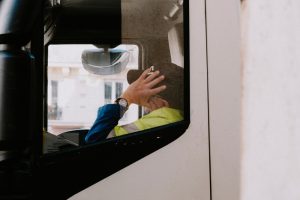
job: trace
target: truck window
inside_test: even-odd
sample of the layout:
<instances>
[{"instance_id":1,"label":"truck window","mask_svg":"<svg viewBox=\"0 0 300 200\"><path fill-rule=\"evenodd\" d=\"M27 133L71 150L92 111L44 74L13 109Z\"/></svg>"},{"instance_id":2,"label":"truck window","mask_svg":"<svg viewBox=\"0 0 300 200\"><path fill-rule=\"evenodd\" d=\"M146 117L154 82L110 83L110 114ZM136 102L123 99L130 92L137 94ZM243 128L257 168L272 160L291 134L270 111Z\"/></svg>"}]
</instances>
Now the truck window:
<instances>
[{"instance_id":1,"label":"truck window","mask_svg":"<svg viewBox=\"0 0 300 200\"><path fill-rule=\"evenodd\" d=\"M47 49L47 109L47 121L45 125L45 130L49 134L69 139L70 134L77 133L76 145L84 145L103 141L107 139L126 137L133 133L144 134L144 131L148 132L155 128L170 126L178 122L183 122L177 126L185 127L189 122L189 98L188 77L189 63L188 34L184 35L184 29L188 28L187 13L183 13L183 1L179 0L175 3L171 0L145 1L126 1L121 1L121 16L120 37L112 41L109 34L111 30L103 25L103 30L99 28L97 38L110 43L106 45L101 44L83 44L86 40L91 43L94 39L85 34L78 33L85 30L77 28L72 31L74 27L82 26L71 20L72 16L66 17L67 25L61 21L57 22L56 31ZM154 87L165 85L167 89L150 97L147 105L131 104L129 108L113 127L99 139L88 140L90 134L95 130L95 136L103 134L103 130L94 127L100 115L99 108L112 104L125 92L131 83L138 79L145 70L153 66L153 72L158 71L166 78ZM114 65L116 60L121 59L120 55L127 55L128 61L124 60L120 65ZM77 13L82 19L90 16L86 13ZM114 24L120 24L117 19ZM149 9L144 9L146 4ZM121 41L122 45L116 46ZM60 12L64 12L63 6ZM154 138L162 138L160 135ZM162 105L162 101L167 102ZM66 12L67 16L71 13ZM101 35L107 32L107 35Z\"/></svg>"}]
</instances>

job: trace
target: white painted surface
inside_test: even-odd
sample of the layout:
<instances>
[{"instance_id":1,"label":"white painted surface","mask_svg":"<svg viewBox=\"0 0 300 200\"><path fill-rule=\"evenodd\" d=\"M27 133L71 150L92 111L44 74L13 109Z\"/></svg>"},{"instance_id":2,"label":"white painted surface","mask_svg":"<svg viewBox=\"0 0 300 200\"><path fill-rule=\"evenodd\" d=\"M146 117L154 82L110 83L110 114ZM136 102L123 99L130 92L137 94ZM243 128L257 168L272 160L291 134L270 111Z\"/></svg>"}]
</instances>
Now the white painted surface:
<instances>
[{"instance_id":1,"label":"white painted surface","mask_svg":"<svg viewBox=\"0 0 300 200\"><path fill-rule=\"evenodd\" d=\"M208 50L208 68L209 90L209 105L210 127L211 166L212 196L212 200L239 200L240 180L240 129L241 95L240 58L240 2L236 0L219 1L217 0L207 0L207 28Z\"/></svg>"},{"instance_id":2,"label":"white painted surface","mask_svg":"<svg viewBox=\"0 0 300 200\"><path fill-rule=\"evenodd\" d=\"M206 52L205 41L205 23L204 0L190 0L190 18L191 62L191 123L189 128L184 135L172 143L139 161L120 171L87 189L69 199L76 200L81 200L85 199L94 200L98 199L113 200L122 199L129 200L210 200L209 171L208 137L207 106Z\"/></svg>"},{"instance_id":3,"label":"white painted surface","mask_svg":"<svg viewBox=\"0 0 300 200\"><path fill-rule=\"evenodd\" d=\"M243 58L243 112L242 116L243 148L242 171L242 189L241 200L300 200L300 194L300 80L300 0L246 0L246 4L243 11Z\"/></svg>"}]
</instances>

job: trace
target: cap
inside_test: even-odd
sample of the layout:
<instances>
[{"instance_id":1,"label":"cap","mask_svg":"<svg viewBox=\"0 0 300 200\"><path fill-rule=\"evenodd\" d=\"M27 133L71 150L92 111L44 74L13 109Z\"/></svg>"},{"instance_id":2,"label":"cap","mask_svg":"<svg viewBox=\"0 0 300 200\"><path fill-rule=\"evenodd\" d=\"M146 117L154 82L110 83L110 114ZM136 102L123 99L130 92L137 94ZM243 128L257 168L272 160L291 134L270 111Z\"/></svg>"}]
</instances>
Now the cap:
<instances>
[{"instance_id":1,"label":"cap","mask_svg":"<svg viewBox=\"0 0 300 200\"><path fill-rule=\"evenodd\" d=\"M160 71L160 74L165 76L165 79L157 85L155 86L165 85L167 86L166 90L165 90L158 94L160 96L164 99L168 101L170 107L178 109L183 110L184 92L184 69L181 67L175 64L171 63L159 63L153 65L155 71L158 70ZM129 84L130 84L139 78L141 74L142 74L144 70L129 70L127 74L127 80Z\"/></svg>"}]
</instances>

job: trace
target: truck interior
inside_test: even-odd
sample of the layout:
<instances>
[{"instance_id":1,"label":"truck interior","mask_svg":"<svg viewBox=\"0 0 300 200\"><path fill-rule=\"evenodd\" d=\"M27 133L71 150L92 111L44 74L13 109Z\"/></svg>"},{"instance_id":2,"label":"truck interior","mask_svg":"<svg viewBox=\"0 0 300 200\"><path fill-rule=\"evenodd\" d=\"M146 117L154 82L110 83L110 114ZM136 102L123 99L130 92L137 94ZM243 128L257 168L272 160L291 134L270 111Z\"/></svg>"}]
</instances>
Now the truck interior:
<instances>
[{"instance_id":1,"label":"truck interior","mask_svg":"<svg viewBox=\"0 0 300 200\"><path fill-rule=\"evenodd\" d=\"M1 115L0 126L0 184L1 190L0 197L11 199L65 199L170 143L182 135L188 127L190 121L189 94L189 7L188 0L46 0L37 2L33 0L1 0L0 5L0 89L1 93L0 102ZM178 122L103 140L92 144L85 144L84 139L96 116L97 109L104 104L110 104L124 92L128 86L126 75L130 69L144 69L160 63L172 63L184 68L183 120ZM136 120L145 115L145 109L133 104L119 122L120 126Z\"/></svg>"}]
</instances>

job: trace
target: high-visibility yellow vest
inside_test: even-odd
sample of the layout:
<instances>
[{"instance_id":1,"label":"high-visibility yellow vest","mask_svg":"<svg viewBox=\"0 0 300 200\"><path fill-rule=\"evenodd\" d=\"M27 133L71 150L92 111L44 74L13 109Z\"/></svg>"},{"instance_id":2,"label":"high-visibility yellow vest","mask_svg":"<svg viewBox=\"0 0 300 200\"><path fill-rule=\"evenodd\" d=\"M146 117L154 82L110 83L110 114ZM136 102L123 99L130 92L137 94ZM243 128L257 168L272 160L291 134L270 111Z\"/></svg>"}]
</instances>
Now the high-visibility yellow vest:
<instances>
[{"instance_id":1,"label":"high-visibility yellow vest","mask_svg":"<svg viewBox=\"0 0 300 200\"><path fill-rule=\"evenodd\" d=\"M115 126L114 128L115 136L119 136L127 134L135 131L139 131L164 125L172 123L183 120L183 116L182 116L180 111L179 110L166 107L162 107L164 108L157 109L146 115L145 115L136 121L131 124L123 126Z\"/></svg>"}]
</instances>

